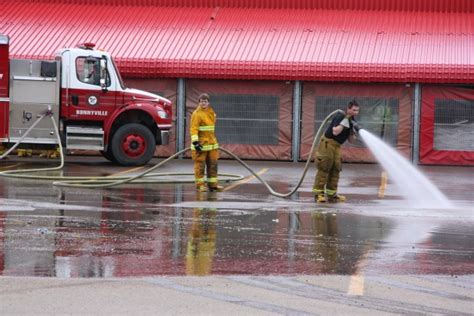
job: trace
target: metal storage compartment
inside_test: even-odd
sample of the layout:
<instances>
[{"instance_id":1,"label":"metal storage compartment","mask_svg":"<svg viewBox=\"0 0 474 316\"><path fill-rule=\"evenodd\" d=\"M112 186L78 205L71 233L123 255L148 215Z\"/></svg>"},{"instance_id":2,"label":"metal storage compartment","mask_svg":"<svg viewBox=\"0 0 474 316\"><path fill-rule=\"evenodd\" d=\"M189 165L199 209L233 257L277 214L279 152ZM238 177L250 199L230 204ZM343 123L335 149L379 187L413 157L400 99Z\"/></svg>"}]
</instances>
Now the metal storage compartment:
<instances>
[{"instance_id":1,"label":"metal storage compartment","mask_svg":"<svg viewBox=\"0 0 474 316\"><path fill-rule=\"evenodd\" d=\"M59 116L59 112L60 80L59 76L60 72L58 61L46 61L14 59L10 61L10 105L9 128L10 142L17 142L41 115L48 111L52 111L54 119L58 122ZM54 132L54 128L50 119L44 118L28 135L22 142L25 143L46 143L53 144L57 143L57 137Z\"/></svg>"}]
</instances>

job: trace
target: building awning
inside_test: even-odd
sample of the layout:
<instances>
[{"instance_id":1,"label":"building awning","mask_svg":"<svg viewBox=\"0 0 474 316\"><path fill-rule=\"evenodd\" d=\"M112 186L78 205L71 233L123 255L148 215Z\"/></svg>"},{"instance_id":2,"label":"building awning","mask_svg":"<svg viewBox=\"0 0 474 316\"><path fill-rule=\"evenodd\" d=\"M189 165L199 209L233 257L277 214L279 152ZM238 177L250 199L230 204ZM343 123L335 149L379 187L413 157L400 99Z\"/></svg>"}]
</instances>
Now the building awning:
<instances>
[{"instance_id":1,"label":"building awning","mask_svg":"<svg viewBox=\"0 0 474 316\"><path fill-rule=\"evenodd\" d=\"M463 13L459 10L438 12L434 11L394 10L344 10L317 8L277 8L189 6L112 5L83 1L64 3L60 1L0 1L2 8L0 15L0 33L10 36L10 52L13 58L50 59L59 48L74 46L82 42L93 42L113 55L123 75L127 77L142 77L285 80L376 82L474 83L474 14L471 9Z\"/></svg>"}]
</instances>

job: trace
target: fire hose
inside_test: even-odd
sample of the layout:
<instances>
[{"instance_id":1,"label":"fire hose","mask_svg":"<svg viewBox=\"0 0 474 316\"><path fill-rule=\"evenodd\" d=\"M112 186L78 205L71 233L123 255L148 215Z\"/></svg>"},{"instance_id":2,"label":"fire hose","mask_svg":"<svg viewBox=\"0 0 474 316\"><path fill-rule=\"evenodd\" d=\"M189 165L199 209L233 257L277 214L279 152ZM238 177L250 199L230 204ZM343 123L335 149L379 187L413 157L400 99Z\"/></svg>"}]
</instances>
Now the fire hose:
<instances>
[{"instance_id":1,"label":"fire hose","mask_svg":"<svg viewBox=\"0 0 474 316\"><path fill-rule=\"evenodd\" d=\"M0 160L5 158L10 153L19 146L33 128L43 119L47 116L51 117L52 124L54 128L58 143L60 156L60 165L55 167L35 169L29 169L13 170L0 172L0 176L15 178L39 180L62 180L57 182L53 182L53 185L62 186L68 186L67 183L78 183L74 186L88 187L92 188L99 187L109 187L104 185L100 186L95 186L87 185L81 186L80 184L84 182L93 182L97 184L102 182L102 184L112 182L112 186L130 182L139 183L174 183L178 181L161 181L153 180L147 181L145 180L133 181L140 178L171 176L180 176L191 175L188 173L149 173L151 172L187 150L187 149L181 151L177 153L142 173L136 176L131 177L121 176L91 177L79 177L55 176L33 175L31 173L50 171L55 171L63 169L64 165L64 159L63 148L59 136L59 132L55 121L51 112L46 112L39 117L25 132L21 138L6 152L0 157ZM236 181L241 180L244 176L223 173L219 175L227 179L223 181ZM187 182L182 180L181 179L180 183Z\"/></svg>"},{"instance_id":2,"label":"fire hose","mask_svg":"<svg viewBox=\"0 0 474 316\"><path fill-rule=\"evenodd\" d=\"M56 186L65 187L96 188L107 188L129 183L181 183L186 181L171 181L143 180L142 178L165 176L192 175L189 173L151 173L178 156L192 149L186 148L178 152L148 169L134 176L77 177L62 177L33 175L25 173L34 173L44 171L50 171L59 170L64 167L64 156L57 125L51 113L45 113L27 130L23 136L13 147L0 157L1 160L19 145L19 144L41 119L49 115L51 119L57 136L61 161L60 165L52 168L13 170L0 172L0 176L28 179L43 180L62 180L51 183ZM270 185L249 166L237 156L230 151L222 147L218 149L227 154L236 160L263 184L272 195L283 198L293 195L299 188L304 180L314 153L315 148L321 136L324 127L331 118L338 113L345 113L339 109L329 114L322 122L313 140L309 156L304 167L302 175L294 188L289 193L280 193L273 190ZM237 181L243 179L243 176L230 174L219 174L220 177L228 177L228 181Z\"/></svg>"}]
</instances>

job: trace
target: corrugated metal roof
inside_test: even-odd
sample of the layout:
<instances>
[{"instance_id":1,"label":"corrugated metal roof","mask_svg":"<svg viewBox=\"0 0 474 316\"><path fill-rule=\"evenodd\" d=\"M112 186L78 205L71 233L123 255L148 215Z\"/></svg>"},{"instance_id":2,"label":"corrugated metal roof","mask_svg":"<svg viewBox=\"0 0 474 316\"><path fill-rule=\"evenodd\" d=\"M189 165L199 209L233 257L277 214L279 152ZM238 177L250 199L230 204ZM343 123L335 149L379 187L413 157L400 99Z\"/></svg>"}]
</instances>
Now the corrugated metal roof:
<instances>
[{"instance_id":1,"label":"corrugated metal roof","mask_svg":"<svg viewBox=\"0 0 474 316\"><path fill-rule=\"evenodd\" d=\"M195 7L227 7L250 8L289 9L318 9L341 10L373 10L396 11L455 12L473 12L474 8L474 1L470 0L21 0L25 2L46 3L62 3L73 4L96 5L135 6L150 6Z\"/></svg>"},{"instance_id":2,"label":"corrugated metal roof","mask_svg":"<svg viewBox=\"0 0 474 316\"><path fill-rule=\"evenodd\" d=\"M174 77L197 78L297 80L414 82L474 83L474 13L466 13L330 10L317 10L191 7L117 6L0 1L0 32L9 35L11 40L11 54L18 58L49 58L61 47L73 46L80 42L90 41L114 54L122 74L131 77Z\"/></svg>"}]
</instances>

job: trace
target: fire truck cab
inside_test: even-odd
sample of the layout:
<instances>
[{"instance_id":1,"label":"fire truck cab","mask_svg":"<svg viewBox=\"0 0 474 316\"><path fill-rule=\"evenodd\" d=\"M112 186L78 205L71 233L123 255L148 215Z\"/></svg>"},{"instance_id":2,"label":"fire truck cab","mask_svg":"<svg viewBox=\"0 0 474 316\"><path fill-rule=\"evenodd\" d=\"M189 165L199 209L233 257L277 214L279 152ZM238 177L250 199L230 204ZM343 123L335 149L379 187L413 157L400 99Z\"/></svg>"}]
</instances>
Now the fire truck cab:
<instances>
[{"instance_id":1,"label":"fire truck cab","mask_svg":"<svg viewBox=\"0 0 474 316\"><path fill-rule=\"evenodd\" d=\"M108 159L122 165L141 165L146 163L153 157L156 145L167 145L172 122L172 106L169 100L158 95L126 87L110 54L104 51L94 49L94 44L90 43L81 44L74 48L66 48L58 51L54 60L9 59L9 37L0 34L0 143L14 143L21 139L39 117L45 113L51 114L59 125L59 136L65 149L98 150ZM21 142L28 144L58 144L58 138L50 121L43 118L28 134Z\"/></svg>"}]
</instances>

